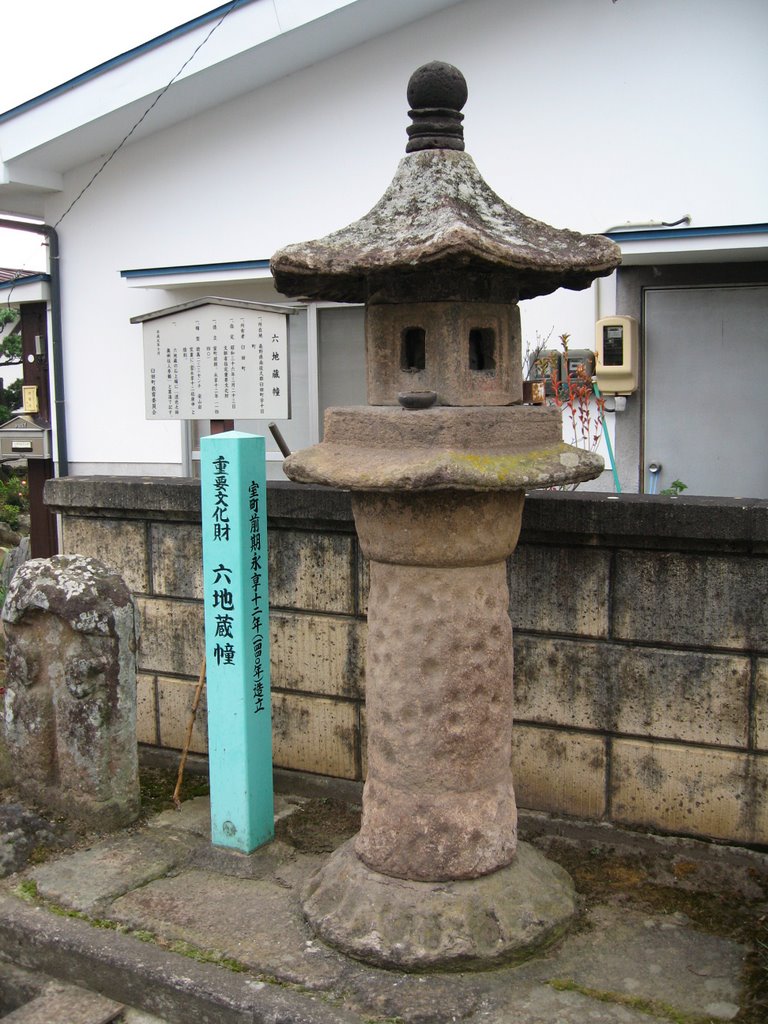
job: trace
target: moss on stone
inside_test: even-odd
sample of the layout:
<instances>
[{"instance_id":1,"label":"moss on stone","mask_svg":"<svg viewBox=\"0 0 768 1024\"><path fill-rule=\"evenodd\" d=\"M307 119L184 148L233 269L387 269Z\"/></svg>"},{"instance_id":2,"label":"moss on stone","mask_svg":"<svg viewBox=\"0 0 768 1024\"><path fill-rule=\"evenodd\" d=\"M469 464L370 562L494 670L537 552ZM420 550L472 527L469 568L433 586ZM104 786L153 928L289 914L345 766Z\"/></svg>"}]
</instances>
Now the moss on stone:
<instances>
[{"instance_id":1,"label":"moss on stone","mask_svg":"<svg viewBox=\"0 0 768 1024\"><path fill-rule=\"evenodd\" d=\"M552 988L558 991L575 992L593 1000L601 1002L629 1008L661 1020L668 1021L672 1024L712 1024L712 1016L684 1013L662 1002L624 994L596 989L581 985L570 979L553 979L549 983Z\"/></svg>"}]
</instances>

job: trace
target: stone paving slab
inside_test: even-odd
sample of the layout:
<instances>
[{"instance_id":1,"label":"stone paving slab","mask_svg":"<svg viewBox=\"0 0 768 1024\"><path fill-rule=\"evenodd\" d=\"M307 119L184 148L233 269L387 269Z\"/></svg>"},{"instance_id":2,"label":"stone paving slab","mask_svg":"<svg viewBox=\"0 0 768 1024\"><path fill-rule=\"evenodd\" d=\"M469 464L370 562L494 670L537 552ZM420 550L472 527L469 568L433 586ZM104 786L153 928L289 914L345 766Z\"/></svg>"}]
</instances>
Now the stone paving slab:
<instances>
[{"instance_id":1,"label":"stone paving slab","mask_svg":"<svg viewBox=\"0 0 768 1024\"><path fill-rule=\"evenodd\" d=\"M274 977L283 982L300 984L309 989L330 987L342 976L343 958L316 944L302 917L295 892L269 881L222 876L193 869L176 876L157 880L117 899L108 911L110 917L135 929L146 929L166 940L185 941L200 948L217 952L248 966L258 973Z\"/></svg>"},{"instance_id":2,"label":"stone paving slab","mask_svg":"<svg viewBox=\"0 0 768 1024\"><path fill-rule=\"evenodd\" d=\"M473 973L409 975L350 965L343 977L344 1005L368 1017L378 1014L400 1018L408 1024L441 1024L454 1019L479 1024L565 1024L587 1022L598 1024L647 1024L654 1014L678 1014L712 1021L731 1020L737 1012L744 948L735 943L703 934L680 921L668 933L665 918L631 914L619 907L596 907L587 916L583 931L571 935L545 957L523 965Z\"/></svg>"},{"instance_id":3,"label":"stone paving slab","mask_svg":"<svg viewBox=\"0 0 768 1024\"><path fill-rule=\"evenodd\" d=\"M568 938L553 956L528 964L521 972L529 977L573 983L581 988L656 1001L689 1013L729 1020L738 1014L739 980L746 950L740 944L694 930L684 915L652 915L597 905L589 911L587 929Z\"/></svg>"},{"instance_id":4,"label":"stone paving slab","mask_svg":"<svg viewBox=\"0 0 768 1024\"><path fill-rule=\"evenodd\" d=\"M475 1015L488 1001L486 978L481 975L454 974L416 975L376 969L351 964L344 980L344 1006L360 1015L363 1020L379 1019L403 1021L407 1024L444 1024L455 1021L474 1022L479 1019Z\"/></svg>"},{"instance_id":5,"label":"stone paving slab","mask_svg":"<svg viewBox=\"0 0 768 1024\"><path fill-rule=\"evenodd\" d=\"M211 831L210 818L210 801L208 797L196 797L182 803L178 809L171 809L164 811L152 818L148 824L150 830L159 830L185 831L200 836L210 838Z\"/></svg>"},{"instance_id":6,"label":"stone paving slab","mask_svg":"<svg viewBox=\"0 0 768 1024\"><path fill-rule=\"evenodd\" d=\"M188 832L209 839L211 834L210 813L210 802L208 797L200 796L182 803L178 809L171 809L164 811L152 818L148 824L149 829L156 829ZM307 802L306 798L275 794L274 799L275 823L297 811Z\"/></svg>"},{"instance_id":7,"label":"stone paving slab","mask_svg":"<svg viewBox=\"0 0 768 1024\"><path fill-rule=\"evenodd\" d=\"M296 851L285 843L276 840L249 854L244 854L238 851L209 845L196 846L191 852L188 867L219 874L252 879L269 878L279 884L290 885L294 884L283 880L292 877L298 863L301 878L304 878L303 863L298 861ZM326 858L317 858L321 862Z\"/></svg>"},{"instance_id":8,"label":"stone paving slab","mask_svg":"<svg viewBox=\"0 0 768 1024\"><path fill-rule=\"evenodd\" d=\"M159 834L141 832L108 839L92 847L41 865L30 871L29 876L37 885L38 892L43 898L71 909L98 916L104 904L128 891L166 874L189 858L192 849L186 837L177 833Z\"/></svg>"},{"instance_id":9,"label":"stone paving slab","mask_svg":"<svg viewBox=\"0 0 768 1024\"><path fill-rule=\"evenodd\" d=\"M97 994L75 986L49 982L36 997L10 1013L3 1016L3 1021L9 1024L53 1024L58 1021L62 1024L109 1024L120 1017L124 1008L121 1004Z\"/></svg>"},{"instance_id":10,"label":"stone paving slab","mask_svg":"<svg viewBox=\"0 0 768 1024\"><path fill-rule=\"evenodd\" d=\"M659 1019L642 1012L625 1006L601 1002L574 991L560 991L547 987L529 985L516 989L503 1004L484 1009L472 1018L473 1024L654 1024Z\"/></svg>"},{"instance_id":11,"label":"stone paving slab","mask_svg":"<svg viewBox=\"0 0 768 1024\"><path fill-rule=\"evenodd\" d=\"M80 995L81 1006L85 1006L91 1014L101 1013L101 1020L114 1020L119 1024L169 1024L169 1022L84 989L55 982L40 972L27 970L0 959L0 1016L4 1022L9 1021L19 1024L24 1021L30 1024L36 1019L30 1015L47 1006L42 1017L44 1024L84 1024L77 1015L77 1008L62 1002L52 1004L48 999L55 990L73 990ZM24 1008L28 1016L15 1016L15 1011ZM86 1018L87 1024L93 1023Z\"/></svg>"},{"instance_id":12,"label":"stone paving slab","mask_svg":"<svg viewBox=\"0 0 768 1024\"><path fill-rule=\"evenodd\" d=\"M155 1016L133 1008L127 1008L119 1019L118 1024L170 1024L167 1021Z\"/></svg>"}]
</instances>

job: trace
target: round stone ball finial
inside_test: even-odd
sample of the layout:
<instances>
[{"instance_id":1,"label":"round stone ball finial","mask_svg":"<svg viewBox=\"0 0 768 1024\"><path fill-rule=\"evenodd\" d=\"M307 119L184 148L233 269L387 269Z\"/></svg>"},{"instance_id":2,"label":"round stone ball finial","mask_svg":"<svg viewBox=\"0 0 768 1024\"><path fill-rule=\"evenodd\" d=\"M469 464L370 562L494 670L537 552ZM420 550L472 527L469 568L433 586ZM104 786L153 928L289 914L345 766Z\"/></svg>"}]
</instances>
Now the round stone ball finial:
<instances>
[{"instance_id":1,"label":"round stone ball finial","mask_svg":"<svg viewBox=\"0 0 768 1024\"><path fill-rule=\"evenodd\" d=\"M411 108L447 108L459 112L465 104L468 96L466 80L460 70L446 62L432 61L416 69L411 76L407 87L407 98Z\"/></svg>"},{"instance_id":2,"label":"round stone ball finial","mask_svg":"<svg viewBox=\"0 0 768 1024\"><path fill-rule=\"evenodd\" d=\"M406 152L434 149L448 149L464 151L464 143L461 110L466 102L468 94L466 81L462 73L455 66L439 61L433 61L416 69L409 80L407 91L407 97L411 108L409 114L413 122L407 129L409 140L406 147Z\"/></svg>"}]
</instances>

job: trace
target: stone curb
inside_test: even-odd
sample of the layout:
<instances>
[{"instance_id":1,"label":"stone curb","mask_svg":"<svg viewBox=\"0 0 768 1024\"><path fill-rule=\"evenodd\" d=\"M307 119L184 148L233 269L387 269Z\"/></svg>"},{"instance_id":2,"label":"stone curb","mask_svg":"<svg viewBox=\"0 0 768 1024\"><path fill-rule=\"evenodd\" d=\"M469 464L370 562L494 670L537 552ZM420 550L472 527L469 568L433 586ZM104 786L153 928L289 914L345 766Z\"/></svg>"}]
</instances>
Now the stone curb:
<instances>
[{"instance_id":1,"label":"stone curb","mask_svg":"<svg viewBox=\"0 0 768 1024\"><path fill-rule=\"evenodd\" d=\"M95 928L80 920L55 915L6 895L0 895L0 948L5 957L23 967L42 971L51 977L95 991L111 999L161 1017L171 1024L361 1024L360 1017L315 1001L306 996L230 972L210 964L200 963L115 931Z\"/></svg>"}]
</instances>

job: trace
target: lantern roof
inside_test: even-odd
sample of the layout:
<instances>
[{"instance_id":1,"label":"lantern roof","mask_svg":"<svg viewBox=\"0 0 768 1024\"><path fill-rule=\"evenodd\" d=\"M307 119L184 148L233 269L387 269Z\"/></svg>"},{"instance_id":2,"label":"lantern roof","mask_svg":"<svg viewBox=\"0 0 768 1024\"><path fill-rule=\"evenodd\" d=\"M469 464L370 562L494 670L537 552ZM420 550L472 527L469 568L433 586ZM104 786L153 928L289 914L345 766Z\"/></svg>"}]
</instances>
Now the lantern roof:
<instances>
[{"instance_id":1,"label":"lantern roof","mask_svg":"<svg viewBox=\"0 0 768 1024\"><path fill-rule=\"evenodd\" d=\"M322 238L285 247L272 256L271 267L278 290L287 295L346 302L367 302L381 292L399 291L413 298L437 298L435 287L461 277L467 288L476 288L480 294L515 301L549 293L561 287L579 291L620 264L620 248L606 237L555 228L525 215L503 201L484 180L470 155L464 151L461 108L467 96L462 74L451 66L436 61L417 70L409 82L408 97L412 104L407 151L381 200L361 219Z\"/></svg>"}]
</instances>

